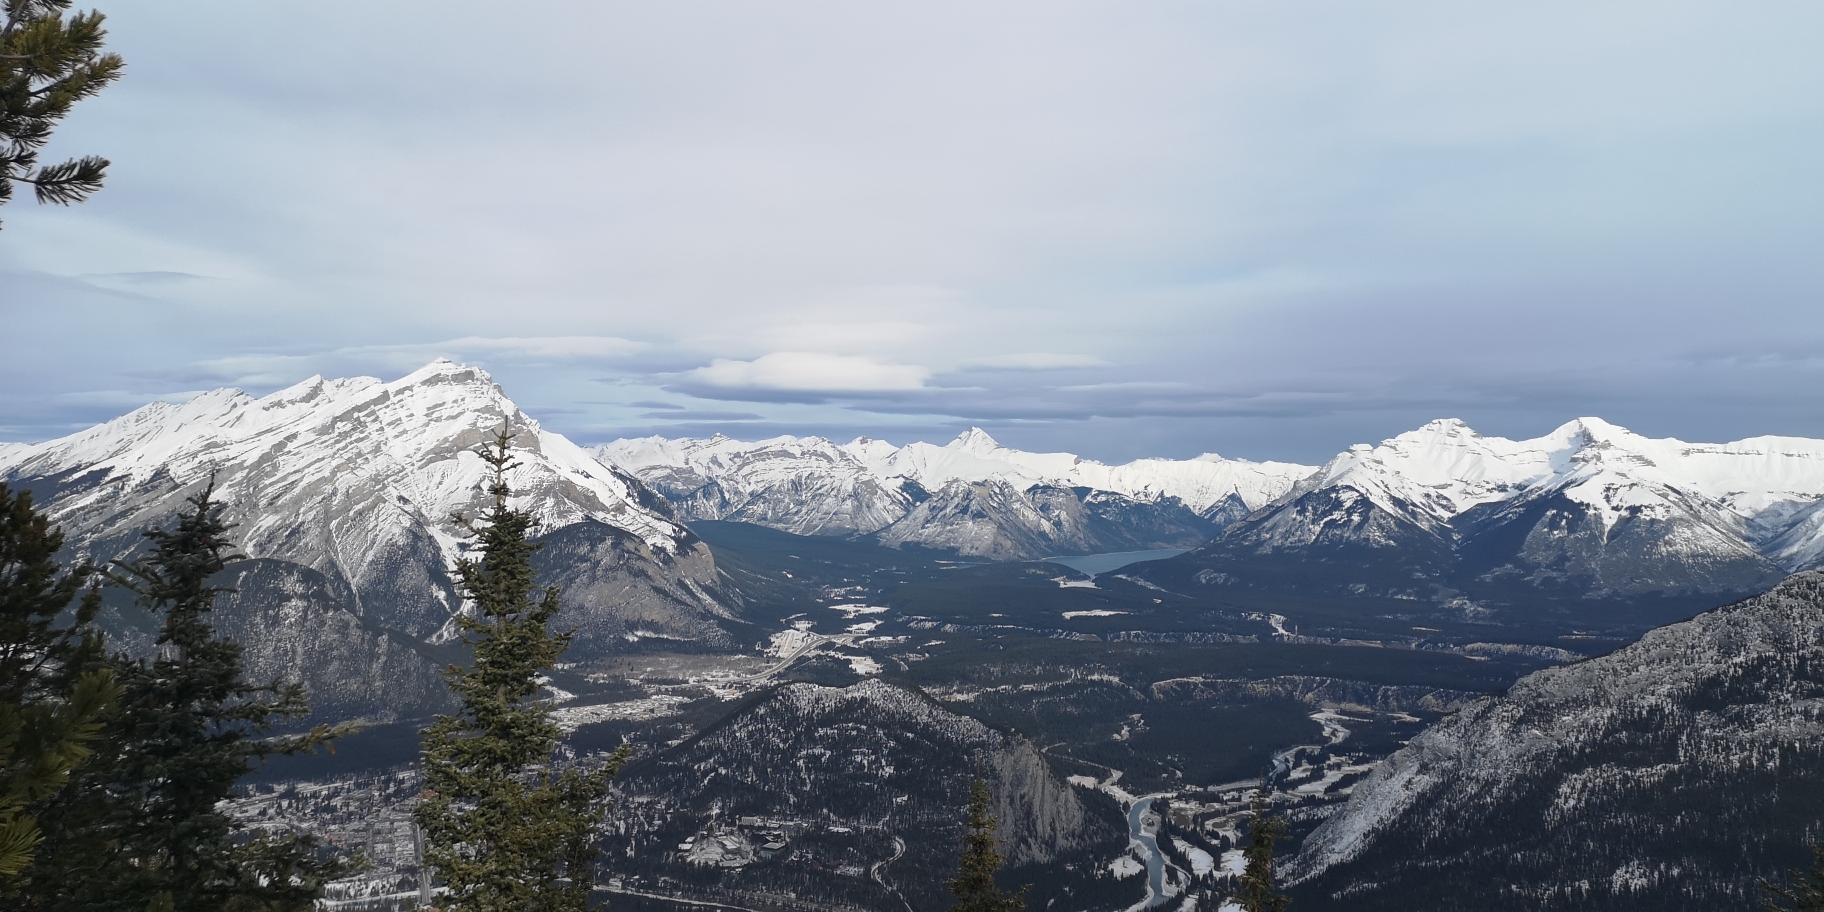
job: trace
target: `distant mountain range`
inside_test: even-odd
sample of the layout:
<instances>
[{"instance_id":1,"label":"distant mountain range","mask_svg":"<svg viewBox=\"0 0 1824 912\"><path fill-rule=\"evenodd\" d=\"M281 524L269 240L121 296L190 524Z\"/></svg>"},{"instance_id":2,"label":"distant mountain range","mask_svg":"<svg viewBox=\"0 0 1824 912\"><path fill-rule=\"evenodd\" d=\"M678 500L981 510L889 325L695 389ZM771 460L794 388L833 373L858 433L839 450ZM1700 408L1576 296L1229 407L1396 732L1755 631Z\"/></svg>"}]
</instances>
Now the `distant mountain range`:
<instances>
[{"instance_id":1,"label":"distant mountain range","mask_svg":"<svg viewBox=\"0 0 1824 912\"><path fill-rule=\"evenodd\" d=\"M891 546L923 546L967 557L1011 559L1151 548L1194 547L1193 553L1135 571L1138 577L1173 590L1273 589L1456 605L1472 616L1480 607L1548 593L1569 598L1627 599L1650 595L1731 595L1763 590L1789 572L1824 563L1824 440L1766 436L1719 445L1647 438L1595 418L1582 418L1538 438L1518 441L1480 435L1458 420L1437 421L1379 444L1354 446L1320 467L1250 462L1207 455L1190 460L1147 459L1113 467L1064 453L1034 454L1003 447L975 428L944 446L786 437L757 442L648 438L615 441L592 452L643 480L672 501L684 519L737 519L803 534L866 536Z\"/></svg>"},{"instance_id":2,"label":"distant mountain range","mask_svg":"<svg viewBox=\"0 0 1824 912\"><path fill-rule=\"evenodd\" d=\"M892 547L917 546L968 557L997 560L1200 545L1229 523L1273 501L1314 470L1312 466L1227 459L1210 453L1190 460L1147 459L1111 466L1065 453L1030 453L1001 446L981 429L970 429L943 447L921 442L900 447L863 437L842 445L823 438L780 437L748 444L719 435L705 440L649 438L619 440L592 451L597 457L636 476L670 500L685 520L735 520L807 535L867 536Z\"/></svg>"},{"instance_id":3,"label":"distant mountain range","mask_svg":"<svg viewBox=\"0 0 1824 912\"><path fill-rule=\"evenodd\" d=\"M1301 908L1361 910L1453 909L1524 910L1576 909L1639 910L1750 908L1762 905L1757 880L1809 862L1804 844L1817 838L1819 795L1824 793L1824 571L1796 575L1765 594L1658 630L1612 654L1522 677L1505 695L1474 703L1422 733L1355 789L1346 806L1312 833L1289 868Z\"/></svg>"},{"instance_id":4,"label":"distant mountain range","mask_svg":"<svg viewBox=\"0 0 1824 912\"><path fill-rule=\"evenodd\" d=\"M1505 606L1536 606L1546 601L1633 600L1651 596L1714 599L1763 591L1788 573L1824 564L1824 440L1766 436L1718 445L1643 437L1598 419L1583 417L1538 438L1517 441L1479 435L1458 420L1437 421L1374 446L1359 445L1339 455L1265 508L1228 527L1212 542L1181 558L1140 568L1134 575L1158 586L1216 591L1279 590L1330 596L1363 596L1455 607L1468 618Z\"/></svg>"}]
</instances>

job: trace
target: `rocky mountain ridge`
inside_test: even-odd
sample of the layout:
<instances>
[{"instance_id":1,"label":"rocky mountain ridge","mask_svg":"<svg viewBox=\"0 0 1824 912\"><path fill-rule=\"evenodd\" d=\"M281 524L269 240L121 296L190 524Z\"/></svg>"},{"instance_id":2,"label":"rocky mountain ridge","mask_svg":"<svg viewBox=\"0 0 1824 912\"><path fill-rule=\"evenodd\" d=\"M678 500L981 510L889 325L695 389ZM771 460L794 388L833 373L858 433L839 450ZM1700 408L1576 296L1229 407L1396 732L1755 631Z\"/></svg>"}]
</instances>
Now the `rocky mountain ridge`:
<instances>
[{"instance_id":1,"label":"rocky mountain ridge","mask_svg":"<svg viewBox=\"0 0 1824 912\"><path fill-rule=\"evenodd\" d=\"M1355 789L1346 807L1311 834L1288 869L1304 906L1342 909L1469 908L1498 909L1604 908L1613 910L1739 907L1758 903L1756 880L1805 861L1804 843L1816 837L1815 797L1824 791L1824 571L1796 574L1765 594L1654 631L1612 654L1534 673L1520 680L1503 696L1480 700L1422 733Z\"/></svg>"},{"instance_id":2,"label":"rocky mountain ridge","mask_svg":"<svg viewBox=\"0 0 1824 912\"><path fill-rule=\"evenodd\" d=\"M686 520L729 520L750 522L799 534L867 536L896 547L909 544L981 559L1032 559L1049 555L1196 546L1228 522L1268 503L1313 469L1288 463L1256 463L1208 454L1191 460L1143 459L1114 467L1066 453L1032 453L1005 447L977 427L942 446L919 442L900 447L865 437L840 445L823 438L780 437L748 444L718 435L708 440L649 438L619 440L592 450L597 457L635 475L668 498Z\"/></svg>"},{"instance_id":3,"label":"rocky mountain ridge","mask_svg":"<svg viewBox=\"0 0 1824 912\"><path fill-rule=\"evenodd\" d=\"M733 597L722 591L710 552L642 483L591 458L579 447L526 416L483 371L440 360L391 383L371 378L328 380L316 377L259 399L236 390L215 390L181 404L157 402L69 437L0 451L0 480L29 490L66 534L67 559L104 564L136 553L145 530L168 522L184 500L213 483L243 555L298 568L237 574L242 622L276 625L245 631L256 676L297 673L283 644L358 629L372 633L340 641L359 656L304 667L306 675L366 666L373 692L421 693L426 670L443 664L399 646L445 642L462 603L448 570L467 547L452 514L476 515L485 507L484 466L474 450L503 425L514 435L513 503L537 516L549 581L566 589L566 620L578 628L576 651L585 655L633 637L653 635L713 643L727 640L720 622L733 615ZM132 641L132 611L128 606L117 616L117 633ZM325 693L353 687L349 680L323 680L311 688ZM312 620L309 628L293 627L286 618ZM264 668L260 657L271 656L280 666Z\"/></svg>"},{"instance_id":4,"label":"rocky mountain ridge","mask_svg":"<svg viewBox=\"0 0 1824 912\"><path fill-rule=\"evenodd\" d=\"M1824 440L1765 436L1717 445L1644 437L1598 419L1582 417L1542 437L1519 441L1480 435L1458 420L1437 421L1374 446L1352 447L1199 550L1145 572L1160 585L1315 589L1443 603L1514 602L1547 591L1571 598L1630 598L1652 595L1740 595L1766 588L1791 571L1815 567L1824 556Z\"/></svg>"}]
</instances>

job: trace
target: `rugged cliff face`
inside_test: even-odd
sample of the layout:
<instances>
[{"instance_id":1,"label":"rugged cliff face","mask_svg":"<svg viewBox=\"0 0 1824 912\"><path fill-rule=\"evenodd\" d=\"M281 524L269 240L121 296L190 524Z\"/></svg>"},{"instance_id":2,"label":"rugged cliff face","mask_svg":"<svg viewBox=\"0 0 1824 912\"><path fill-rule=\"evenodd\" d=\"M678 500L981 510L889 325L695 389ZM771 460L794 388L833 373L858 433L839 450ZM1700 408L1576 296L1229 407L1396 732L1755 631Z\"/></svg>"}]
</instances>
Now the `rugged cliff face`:
<instances>
[{"instance_id":1,"label":"rugged cliff face","mask_svg":"<svg viewBox=\"0 0 1824 912\"><path fill-rule=\"evenodd\" d=\"M219 632L242 644L247 681L296 680L305 683L315 722L327 717L388 720L450 710L455 703L438 672L452 657L401 635L376 628L348 611L349 598L336 582L300 565L266 559L237 562L222 574L220 585L234 590L219 596L212 620Z\"/></svg>"},{"instance_id":2,"label":"rugged cliff face","mask_svg":"<svg viewBox=\"0 0 1824 912\"><path fill-rule=\"evenodd\" d=\"M1171 497L1145 503L1111 492L1039 484L1022 489L1001 479L971 482L951 481L911 508L905 516L874 536L880 543L893 547L913 545L963 556L993 560L1026 560L1047 556L1194 546L1207 540L1218 528Z\"/></svg>"},{"instance_id":3,"label":"rugged cliff face","mask_svg":"<svg viewBox=\"0 0 1824 912\"><path fill-rule=\"evenodd\" d=\"M1289 868L1302 907L1349 909L1643 909L1745 907L1758 902L1756 880L1803 861L1803 843L1816 837L1818 794L1824 793L1824 571L1794 575L1766 594L1657 630L1613 654L1528 675L1503 696L1476 702L1417 737L1356 789L1347 806L1313 833Z\"/></svg>"},{"instance_id":4,"label":"rugged cliff face","mask_svg":"<svg viewBox=\"0 0 1824 912\"><path fill-rule=\"evenodd\" d=\"M872 678L844 689L792 683L673 750L629 771L623 785L633 794L659 792L685 806L734 814L868 821L892 818L898 832L926 831L929 841L914 847L940 870L953 856L972 774L990 780L1007 854L1014 863L1045 862L1085 846L1102 835L1069 785L1056 776L1032 744L994 731L975 719L949 712L922 696Z\"/></svg>"}]
</instances>

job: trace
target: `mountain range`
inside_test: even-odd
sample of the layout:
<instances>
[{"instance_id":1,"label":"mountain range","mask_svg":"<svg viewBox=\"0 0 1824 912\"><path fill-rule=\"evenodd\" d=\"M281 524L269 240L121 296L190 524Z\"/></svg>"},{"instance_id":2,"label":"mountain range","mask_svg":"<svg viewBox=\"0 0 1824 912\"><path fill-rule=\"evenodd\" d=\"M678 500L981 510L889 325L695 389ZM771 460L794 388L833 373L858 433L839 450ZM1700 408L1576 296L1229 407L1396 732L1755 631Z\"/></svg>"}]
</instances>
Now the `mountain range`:
<instances>
[{"instance_id":1,"label":"mountain range","mask_svg":"<svg viewBox=\"0 0 1824 912\"><path fill-rule=\"evenodd\" d=\"M1123 837L1107 792L1073 793L1050 764L1095 776L1180 777L1218 741L1232 764L1282 746L1208 722L1237 702L1215 687L1180 715L1095 690L1053 692L1041 672L1141 694L1109 668L1130 661L1176 694L1221 667L1227 689L1344 675L1335 693L1285 709L1280 700L1231 727L1291 738L1317 725L1307 711L1371 703L1362 687L1448 687L1470 705L1412 740L1317 827L1292 865L1301 907L1324 908L1501 908L1709 908L1752 903L1755 878L1802 861L1824 776L1824 441L1785 436L1705 445L1645 437L1590 417L1526 441L1479 435L1460 421L1439 421L1313 466L1204 457L1107 465L1068 454L1019 452L972 428L944 446L804 438L617 441L588 451L526 416L483 371L439 360L398 380L313 378L262 398L220 389L181 403L158 402L58 441L0 445L0 482L30 491L66 535L69 562L129 560L184 501L213 484L246 557L224 571L215 623L245 647L251 678L302 677L322 718L415 719L449 705L438 670L462 657L450 621L465 606L447 569L467 550L454 516L486 507L484 467L474 450L502 427L513 435L515 504L538 517L540 582L560 586L577 642L551 685L622 706L592 735L605 743L645 731L653 750L626 778L646 798L627 852L756 815L822 819L797 844L802 869L781 874L860 901L937 900L961 770L996 779L1016 861L1121 891L1100 864ZM1549 642L1622 644L1650 625L1642 622L1608 640L1581 632L1587 607L1679 598L1677 618L1779 584L1768 593L1647 634L1609 655L1535 673L1498 698L1474 699L1535 667L1499 657L1576 658L1561 648L1483 640L1488 622L1516 612L1560 612ZM1045 567L976 562L1158 548L1191 550L1086 580ZM150 619L115 592L104 616L116 644L151 649ZM844 650L807 681L771 677L821 644ZM1065 760L1043 753L1063 742L997 726L1009 719L1069 734ZM771 634L803 651L741 658ZM1340 603L1373 632L1336 633ZM1414 625L1428 612L1452 615L1452 631ZM781 770L803 779L802 790L773 789ZM971 695L938 705L920 689ZM835 811L879 825L835 824Z\"/></svg>"},{"instance_id":2,"label":"mountain range","mask_svg":"<svg viewBox=\"0 0 1824 912\"><path fill-rule=\"evenodd\" d=\"M893 547L916 546L972 558L1024 560L1052 555L1196 547L1232 521L1270 503L1314 470L1308 465L1228 459L1210 453L1190 460L1144 459L1112 466L1066 453L1031 453L1002 446L980 428L972 428L942 447L918 441L902 447L863 437L842 445L820 437L780 437L747 444L720 435L707 439L624 438L591 451L600 459L633 474L670 500L685 520L730 520L754 523L798 534L868 537Z\"/></svg>"},{"instance_id":3,"label":"mountain range","mask_svg":"<svg viewBox=\"0 0 1824 912\"><path fill-rule=\"evenodd\" d=\"M1365 596L1448 607L1471 619L1502 608L1666 598L1693 600L1700 607L1765 589L1791 572L1824 563L1820 497L1824 499L1824 440L1765 436L1717 445L1647 438L1598 419L1581 417L1539 438L1518 441L1480 435L1458 420L1437 421L1374 446L1358 445L1340 454L1267 507L1227 527L1217 539L1186 555L1136 570L1135 576L1171 589L1292 590L1308 596Z\"/></svg>"},{"instance_id":4,"label":"mountain range","mask_svg":"<svg viewBox=\"0 0 1824 912\"><path fill-rule=\"evenodd\" d=\"M1320 467L1226 459L1210 453L1190 460L1145 459L1113 467L1065 453L1029 453L1002 446L976 428L943 446L783 437L760 441L642 438L616 441L592 451L667 496L685 519L733 519L804 534L868 537L893 547L922 546L966 557L1012 559L1152 548L1194 548L1188 555L1144 566L1131 575L1177 591L1279 589L1335 596L1369 596L1456 606L1467 614L1543 594L1578 599L1736 595L1763 589L1788 573L1824 563L1824 440L1764 436L1716 445L1645 437L1596 418L1579 418L1535 439L1515 440L1479 434L1459 420L1440 420L1374 445L1355 445Z\"/></svg>"}]
</instances>

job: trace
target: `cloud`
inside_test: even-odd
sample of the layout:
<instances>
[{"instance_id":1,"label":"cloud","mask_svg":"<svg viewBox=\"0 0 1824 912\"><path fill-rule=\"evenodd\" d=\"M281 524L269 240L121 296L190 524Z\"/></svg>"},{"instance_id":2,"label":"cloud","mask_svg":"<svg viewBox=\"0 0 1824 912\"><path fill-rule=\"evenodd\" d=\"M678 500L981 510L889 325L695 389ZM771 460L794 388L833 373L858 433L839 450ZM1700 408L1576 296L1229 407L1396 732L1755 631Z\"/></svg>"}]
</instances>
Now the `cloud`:
<instances>
[{"instance_id":1,"label":"cloud","mask_svg":"<svg viewBox=\"0 0 1824 912\"><path fill-rule=\"evenodd\" d=\"M637 353L647 348L646 344L612 336L576 336L506 337L499 338L470 336L413 348L424 350L435 348L467 353L497 353L536 358L615 358Z\"/></svg>"},{"instance_id":2,"label":"cloud","mask_svg":"<svg viewBox=\"0 0 1824 912\"><path fill-rule=\"evenodd\" d=\"M708 410L684 410L682 411L643 412L639 417L649 419L670 419L700 421L743 421L760 420L765 416L750 412Z\"/></svg>"},{"instance_id":3,"label":"cloud","mask_svg":"<svg viewBox=\"0 0 1824 912\"><path fill-rule=\"evenodd\" d=\"M116 283L134 286L178 285L194 282L216 281L215 277L176 271L154 271L102 273L83 276L84 279L104 286Z\"/></svg>"},{"instance_id":4,"label":"cloud","mask_svg":"<svg viewBox=\"0 0 1824 912\"><path fill-rule=\"evenodd\" d=\"M257 394L317 374L396 377L440 355L486 367L519 403L559 432L674 422L639 415L725 408L780 429L843 428L906 440L956 421L980 422L1013 441L1106 457L1206 450L1310 460L1453 413L1490 432L1531 435L1580 413L1695 441L1783 432L1819 436L1816 365L1794 341L1824 339L1824 205L1819 3L1713 4L1313 4L928 4L559 2L551 17L499 17L463 0L241 4L174 1L109 6L109 43L132 63L133 76L79 106L55 143L113 159L106 190L79 207L6 206L0 278L0 436L41 440L172 391L235 385ZM505 82L474 64L474 47L538 47Z\"/></svg>"},{"instance_id":5,"label":"cloud","mask_svg":"<svg viewBox=\"0 0 1824 912\"><path fill-rule=\"evenodd\" d=\"M1031 352L976 358L965 360L961 366L966 369L1022 371L1042 371L1078 368L1094 368L1111 366L1110 362L1092 355Z\"/></svg>"},{"instance_id":6,"label":"cloud","mask_svg":"<svg viewBox=\"0 0 1824 912\"><path fill-rule=\"evenodd\" d=\"M707 366L689 372L683 377L684 386L732 391L748 390L831 394L897 392L923 389L932 372L922 366L882 363L869 357L808 352L774 352L750 361L715 359Z\"/></svg>"},{"instance_id":7,"label":"cloud","mask_svg":"<svg viewBox=\"0 0 1824 912\"><path fill-rule=\"evenodd\" d=\"M637 354L648 346L623 338L603 336L486 337L470 336L434 342L353 346L303 354L255 353L200 360L184 367L155 372L161 378L211 382L253 389L288 385L313 373L342 377L352 372L402 373L443 356L462 361L493 358L544 361L597 361Z\"/></svg>"}]
</instances>

